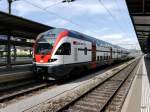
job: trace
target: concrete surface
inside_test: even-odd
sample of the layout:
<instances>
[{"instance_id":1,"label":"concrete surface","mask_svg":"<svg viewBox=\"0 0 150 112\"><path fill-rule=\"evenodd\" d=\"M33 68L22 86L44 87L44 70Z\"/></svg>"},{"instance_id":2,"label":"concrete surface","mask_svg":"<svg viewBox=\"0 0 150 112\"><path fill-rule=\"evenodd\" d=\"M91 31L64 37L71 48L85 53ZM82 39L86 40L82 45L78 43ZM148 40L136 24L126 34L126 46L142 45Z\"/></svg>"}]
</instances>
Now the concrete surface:
<instances>
[{"instance_id":1,"label":"concrete surface","mask_svg":"<svg viewBox=\"0 0 150 112\"><path fill-rule=\"evenodd\" d=\"M130 89L126 99L121 112L150 112L150 89L149 80L148 80L150 76L149 73L150 75L150 69L147 68L150 68L150 60L144 59L144 56L141 60L139 67L139 70L138 68L137 73L131 87L131 89Z\"/></svg>"},{"instance_id":2,"label":"concrete surface","mask_svg":"<svg viewBox=\"0 0 150 112\"><path fill-rule=\"evenodd\" d=\"M26 70L31 71L32 69L32 64L24 64L20 65L12 65L12 67L8 69L6 66L1 66L0 69L0 75L8 74L13 73L19 72L28 71Z\"/></svg>"},{"instance_id":3,"label":"concrete surface","mask_svg":"<svg viewBox=\"0 0 150 112\"><path fill-rule=\"evenodd\" d=\"M5 83L3 82L7 83L5 82L10 82L18 80L27 79L32 78L34 75L32 69L32 64L27 64L23 65L13 65L12 68L6 68L6 66L0 67L0 84Z\"/></svg>"},{"instance_id":4,"label":"concrete surface","mask_svg":"<svg viewBox=\"0 0 150 112\"><path fill-rule=\"evenodd\" d=\"M27 64L32 63L32 57L17 57L15 61L12 59L11 62L12 65ZM6 65L7 63L7 59L3 57L4 58L0 57L0 68L2 65L2 67Z\"/></svg>"}]
</instances>

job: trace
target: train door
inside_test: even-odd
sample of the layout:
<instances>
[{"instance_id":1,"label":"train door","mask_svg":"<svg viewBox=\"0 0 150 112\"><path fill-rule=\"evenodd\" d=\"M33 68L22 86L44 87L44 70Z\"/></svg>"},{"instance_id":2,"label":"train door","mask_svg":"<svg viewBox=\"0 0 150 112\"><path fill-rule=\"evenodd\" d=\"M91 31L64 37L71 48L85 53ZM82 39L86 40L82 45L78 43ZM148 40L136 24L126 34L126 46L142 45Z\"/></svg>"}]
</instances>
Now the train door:
<instances>
[{"instance_id":1,"label":"train door","mask_svg":"<svg viewBox=\"0 0 150 112\"><path fill-rule=\"evenodd\" d=\"M110 57L109 55L110 59L109 57L110 63L111 65L112 61L112 47L110 47Z\"/></svg>"},{"instance_id":2,"label":"train door","mask_svg":"<svg viewBox=\"0 0 150 112\"><path fill-rule=\"evenodd\" d=\"M94 44L92 44L92 68L96 68L96 45Z\"/></svg>"},{"instance_id":3,"label":"train door","mask_svg":"<svg viewBox=\"0 0 150 112\"><path fill-rule=\"evenodd\" d=\"M96 45L93 44L92 47L92 62L96 61Z\"/></svg>"},{"instance_id":4,"label":"train door","mask_svg":"<svg viewBox=\"0 0 150 112\"><path fill-rule=\"evenodd\" d=\"M74 62L78 62L78 48L74 48Z\"/></svg>"}]
</instances>

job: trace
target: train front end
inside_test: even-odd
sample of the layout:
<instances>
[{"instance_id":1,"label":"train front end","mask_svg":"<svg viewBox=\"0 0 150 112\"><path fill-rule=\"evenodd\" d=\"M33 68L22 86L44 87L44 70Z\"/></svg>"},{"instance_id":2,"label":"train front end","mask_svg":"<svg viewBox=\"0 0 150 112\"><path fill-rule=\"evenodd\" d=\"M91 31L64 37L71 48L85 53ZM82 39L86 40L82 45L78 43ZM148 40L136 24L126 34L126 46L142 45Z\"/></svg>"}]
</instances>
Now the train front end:
<instances>
[{"instance_id":1,"label":"train front end","mask_svg":"<svg viewBox=\"0 0 150 112\"><path fill-rule=\"evenodd\" d=\"M36 40L33 50L33 60L34 72L39 76L41 76L47 79L58 79L62 77L63 75L62 71L59 70L63 70L63 57L61 56L55 55L55 53L60 45L61 45L63 38L67 36L67 31L61 32L56 32L55 30L51 30L49 31L48 31L39 35ZM61 75L59 74L62 73Z\"/></svg>"}]
</instances>

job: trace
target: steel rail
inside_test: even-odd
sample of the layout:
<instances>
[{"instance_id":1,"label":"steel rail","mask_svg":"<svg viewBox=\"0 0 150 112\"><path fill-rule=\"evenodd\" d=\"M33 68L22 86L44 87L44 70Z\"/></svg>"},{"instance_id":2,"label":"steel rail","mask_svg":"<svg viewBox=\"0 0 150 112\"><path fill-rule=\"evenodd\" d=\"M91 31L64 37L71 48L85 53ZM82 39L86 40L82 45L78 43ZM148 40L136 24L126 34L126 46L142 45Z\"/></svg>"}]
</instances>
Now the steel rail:
<instances>
[{"instance_id":1,"label":"steel rail","mask_svg":"<svg viewBox=\"0 0 150 112\"><path fill-rule=\"evenodd\" d=\"M59 110L58 110L59 112L66 111L64 112L81 111L94 111L96 112L103 111L105 108L109 103L114 96L122 86L132 72L136 66L136 65L138 62L138 60L130 64L120 71L111 77L106 80L102 83L89 91L77 99L67 105ZM95 103L92 103L93 101ZM99 88L98 90L96 89ZM91 100L92 102L90 102Z\"/></svg>"}]
</instances>

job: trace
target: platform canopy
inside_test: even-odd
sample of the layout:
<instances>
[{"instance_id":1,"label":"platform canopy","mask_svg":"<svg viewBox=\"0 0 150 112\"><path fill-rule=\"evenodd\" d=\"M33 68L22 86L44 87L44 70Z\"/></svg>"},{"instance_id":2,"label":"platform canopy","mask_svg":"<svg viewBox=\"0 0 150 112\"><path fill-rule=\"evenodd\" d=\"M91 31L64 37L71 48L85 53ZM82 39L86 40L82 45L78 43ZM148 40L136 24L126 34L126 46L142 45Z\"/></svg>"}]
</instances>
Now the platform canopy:
<instances>
[{"instance_id":1,"label":"platform canopy","mask_svg":"<svg viewBox=\"0 0 150 112\"><path fill-rule=\"evenodd\" d=\"M38 34L45 31L53 28L53 27L42 24L29 20L25 19L26 18L19 17L12 15L10 15L6 13L0 11L0 35L9 35L19 37L30 39L35 39Z\"/></svg>"},{"instance_id":2,"label":"platform canopy","mask_svg":"<svg viewBox=\"0 0 150 112\"><path fill-rule=\"evenodd\" d=\"M133 22L134 27L139 41L142 51L146 53L149 52L150 52L150 0L126 0L130 15Z\"/></svg>"}]
</instances>

